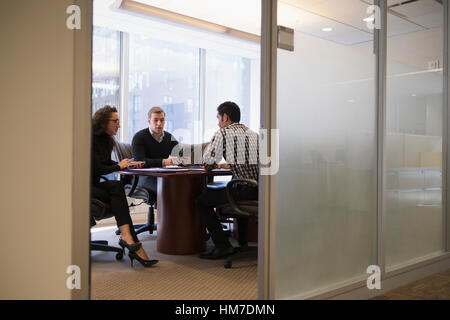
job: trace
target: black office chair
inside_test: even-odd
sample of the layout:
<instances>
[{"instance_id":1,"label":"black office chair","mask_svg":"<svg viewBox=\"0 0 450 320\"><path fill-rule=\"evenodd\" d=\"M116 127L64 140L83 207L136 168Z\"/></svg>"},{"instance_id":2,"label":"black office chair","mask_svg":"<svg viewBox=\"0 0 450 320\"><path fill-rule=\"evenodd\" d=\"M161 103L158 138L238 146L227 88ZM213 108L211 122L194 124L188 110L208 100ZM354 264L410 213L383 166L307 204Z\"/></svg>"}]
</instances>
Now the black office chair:
<instances>
[{"instance_id":1,"label":"black office chair","mask_svg":"<svg viewBox=\"0 0 450 320\"><path fill-rule=\"evenodd\" d=\"M147 224L137 224L133 225L136 235L148 231L151 235L157 229L157 225L155 222L155 216L154 212L156 205L156 194L150 190L143 187L138 187L139 176L137 175L132 176L128 175L124 175L120 177L124 182L124 187L126 195L133 198L143 200L143 202L149 205L147 216ZM122 143L115 141L113 152L115 153L116 160L119 162L123 159L129 158L128 159L132 158L132 149L131 145L126 143ZM120 235L120 230L117 230L115 234Z\"/></svg>"},{"instance_id":2,"label":"black office chair","mask_svg":"<svg viewBox=\"0 0 450 320\"><path fill-rule=\"evenodd\" d=\"M109 204L93 198L91 201L90 214L91 212L91 227L95 226L97 221L108 218L112 217L113 215L111 211L111 207ZM116 259L119 260L123 259L123 252L122 248L110 246L108 245L108 241L104 240L90 240L90 251L99 251L116 252Z\"/></svg>"},{"instance_id":3,"label":"black office chair","mask_svg":"<svg viewBox=\"0 0 450 320\"><path fill-rule=\"evenodd\" d=\"M240 192L238 190L244 186L257 188L258 184L257 181L248 179L235 179L228 182L226 192L227 190L228 204L216 207L216 212L221 219L226 218L232 218L245 217L249 219L257 219L258 215L258 200L252 200L236 201L234 195ZM246 244L237 249L237 252L227 258L224 262L224 268L231 268L233 261L244 258L257 257L257 247L250 247Z\"/></svg>"}]
</instances>

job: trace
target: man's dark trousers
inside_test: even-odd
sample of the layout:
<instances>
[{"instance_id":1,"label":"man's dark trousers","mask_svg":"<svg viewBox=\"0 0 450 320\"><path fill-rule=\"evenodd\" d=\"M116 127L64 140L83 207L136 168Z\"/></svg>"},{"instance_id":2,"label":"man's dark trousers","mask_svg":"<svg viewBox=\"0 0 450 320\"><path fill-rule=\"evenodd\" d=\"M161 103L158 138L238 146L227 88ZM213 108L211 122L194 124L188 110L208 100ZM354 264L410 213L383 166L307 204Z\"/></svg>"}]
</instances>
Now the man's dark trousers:
<instances>
[{"instance_id":1,"label":"man's dark trousers","mask_svg":"<svg viewBox=\"0 0 450 320\"><path fill-rule=\"evenodd\" d=\"M210 189L200 195L196 200L196 206L197 212L202 218L205 223L208 230L217 249L222 250L231 247L231 245L226 234L223 229L215 213L214 208L228 203L226 188L221 188L219 189ZM239 245L245 245L248 241L248 218L243 217L241 218L237 218L238 228ZM257 200L258 196L258 190L253 188L239 190L239 193L234 196L237 201L248 200Z\"/></svg>"}]
</instances>

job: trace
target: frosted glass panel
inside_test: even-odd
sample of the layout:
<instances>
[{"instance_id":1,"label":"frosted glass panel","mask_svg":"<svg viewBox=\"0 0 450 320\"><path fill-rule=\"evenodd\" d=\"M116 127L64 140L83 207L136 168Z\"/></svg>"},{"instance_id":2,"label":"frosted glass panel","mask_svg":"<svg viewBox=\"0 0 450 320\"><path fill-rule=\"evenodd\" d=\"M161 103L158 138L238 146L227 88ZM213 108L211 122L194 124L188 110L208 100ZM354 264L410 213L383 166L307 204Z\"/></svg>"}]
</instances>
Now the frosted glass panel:
<instances>
[{"instance_id":1,"label":"frosted glass panel","mask_svg":"<svg viewBox=\"0 0 450 320\"><path fill-rule=\"evenodd\" d=\"M420 6L399 8L399 12L408 15L408 19L424 26L413 32L388 37L387 67L387 181L385 194L386 200L386 265L388 271L403 266L419 261L444 251L442 197L442 160L443 76L442 72L443 54L443 6L437 2L430 0L422 0ZM395 34L396 26L390 24L388 19L388 33Z\"/></svg>"},{"instance_id":2,"label":"frosted glass panel","mask_svg":"<svg viewBox=\"0 0 450 320\"><path fill-rule=\"evenodd\" d=\"M276 212L274 272L275 299L306 297L337 286L366 278L367 267L376 263L376 240L377 162L375 88L375 57L373 53L373 35L370 29L364 29L367 5L358 0L323 1L319 7L311 1L294 1L296 6L279 3L279 24L295 28L295 52L278 50L277 97L277 125L280 137L280 169L276 177ZM332 31L321 31L326 27L331 27Z\"/></svg>"}]
</instances>

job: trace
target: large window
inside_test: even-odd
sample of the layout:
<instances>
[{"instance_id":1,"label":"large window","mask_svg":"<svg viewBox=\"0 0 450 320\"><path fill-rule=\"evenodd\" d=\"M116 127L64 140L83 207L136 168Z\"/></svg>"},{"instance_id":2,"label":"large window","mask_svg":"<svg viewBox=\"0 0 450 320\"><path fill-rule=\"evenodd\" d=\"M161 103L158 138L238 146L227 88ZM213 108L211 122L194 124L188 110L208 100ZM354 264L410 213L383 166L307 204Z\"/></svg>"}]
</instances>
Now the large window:
<instances>
[{"instance_id":1,"label":"large window","mask_svg":"<svg viewBox=\"0 0 450 320\"><path fill-rule=\"evenodd\" d=\"M242 110L241 119L242 123L249 125L250 111L250 59L212 51L206 51L206 75L205 114L205 120L204 141L208 140L217 129L217 121L216 117L217 111L217 107L222 103L226 101L232 101L238 104Z\"/></svg>"},{"instance_id":2,"label":"large window","mask_svg":"<svg viewBox=\"0 0 450 320\"><path fill-rule=\"evenodd\" d=\"M100 27L94 27L93 34L93 68L92 91L92 100L93 112L94 112L105 105L111 105L119 107L120 103L120 45L120 32Z\"/></svg>"},{"instance_id":3,"label":"large window","mask_svg":"<svg viewBox=\"0 0 450 320\"><path fill-rule=\"evenodd\" d=\"M194 142L194 137L199 131L199 49L158 40L143 35L131 34L129 44L129 94L128 123L128 137L130 138L138 131L149 126L147 113L152 106L161 106L166 112L166 131L172 132L186 142Z\"/></svg>"},{"instance_id":4,"label":"large window","mask_svg":"<svg viewBox=\"0 0 450 320\"><path fill-rule=\"evenodd\" d=\"M105 105L115 105L121 114L121 131L119 139L125 142L130 142L136 132L148 127L148 110L154 106L161 106L166 112L166 123L165 130L172 133L182 143L199 143L208 141L218 129L216 115L218 106L225 101L235 101L241 108L242 115L241 122L255 130L259 129L254 125L259 123L259 57L259 52L250 57L240 53L238 47L235 54L217 49L217 43L212 47L200 47L198 43L192 45L164 40L151 34L143 34L132 31L126 32L113 30L103 27L94 27L93 48L93 112Z\"/></svg>"}]
</instances>

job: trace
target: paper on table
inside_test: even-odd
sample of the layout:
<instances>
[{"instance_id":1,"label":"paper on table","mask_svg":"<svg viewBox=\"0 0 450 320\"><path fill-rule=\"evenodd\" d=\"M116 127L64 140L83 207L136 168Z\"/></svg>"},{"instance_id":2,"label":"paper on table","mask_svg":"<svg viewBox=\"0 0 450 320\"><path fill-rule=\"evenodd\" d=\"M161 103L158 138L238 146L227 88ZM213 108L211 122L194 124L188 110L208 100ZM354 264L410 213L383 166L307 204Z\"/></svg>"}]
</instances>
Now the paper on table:
<instances>
[{"instance_id":1,"label":"paper on table","mask_svg":"<svg viewBox=\"0 0 450 320\"><path fill-rule=\"evenodd\" d=\"M129 171L138 171L159 172L179 172L190 171L187 169L181 168L177 166L175 167L177 168L152 168L134 169L129 169Z\"/></svg>"}]
</instances>

